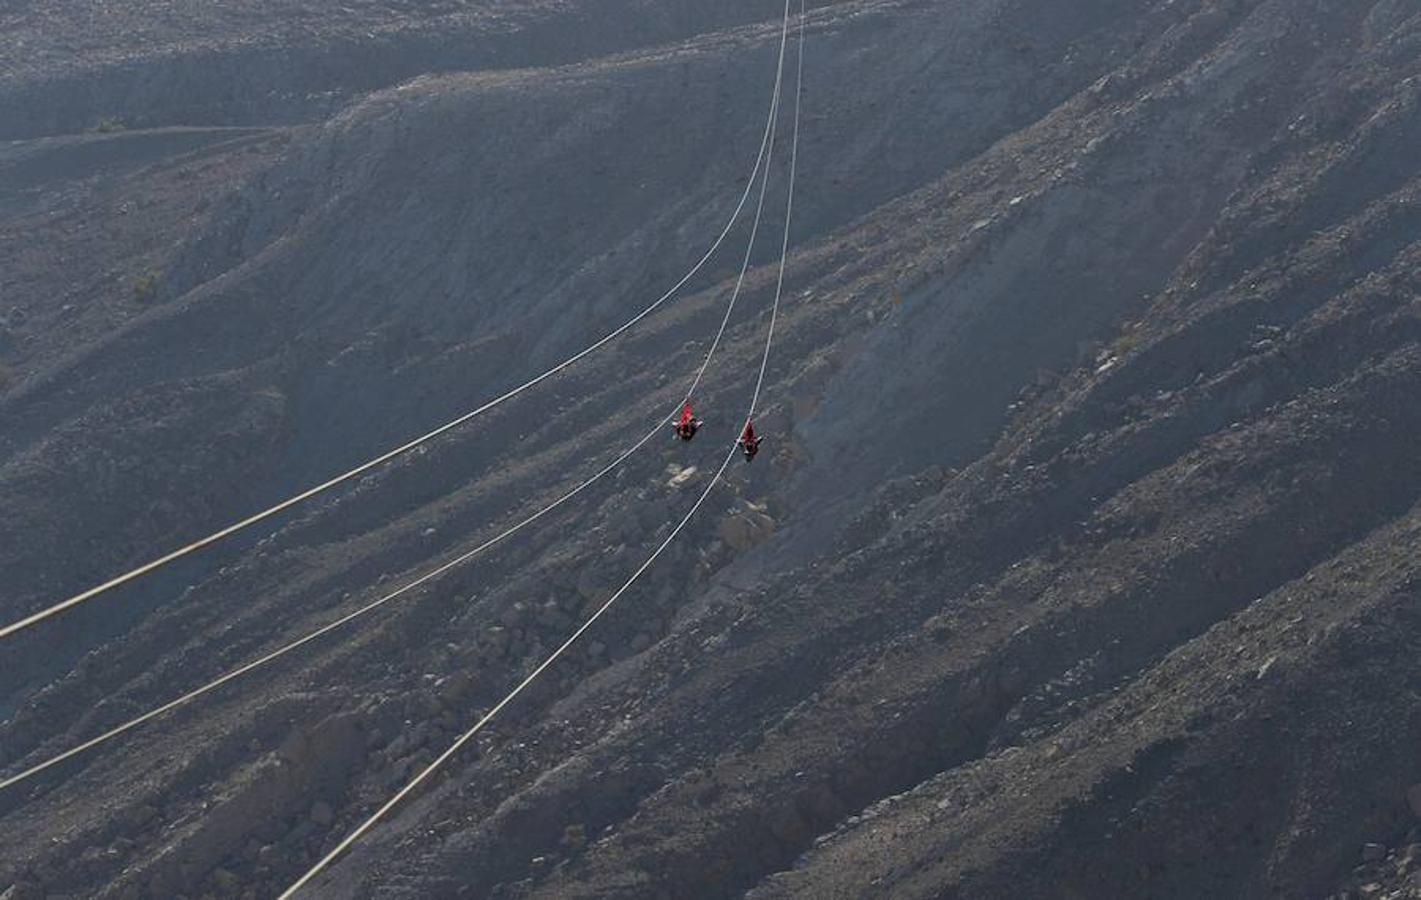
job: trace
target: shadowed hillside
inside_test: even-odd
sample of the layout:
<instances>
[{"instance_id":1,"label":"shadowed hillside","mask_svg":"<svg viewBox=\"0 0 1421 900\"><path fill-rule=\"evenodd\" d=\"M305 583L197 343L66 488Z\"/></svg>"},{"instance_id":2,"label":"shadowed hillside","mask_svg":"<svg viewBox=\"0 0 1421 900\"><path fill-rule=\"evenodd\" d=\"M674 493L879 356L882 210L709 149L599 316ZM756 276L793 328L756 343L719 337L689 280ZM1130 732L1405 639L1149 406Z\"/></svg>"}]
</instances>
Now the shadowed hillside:
<instances>
[{"instance_id":1,"label":"shadowed hillside","mask_svg":"<svg viewBox=\"0 0 1421 900\"><path fill-rule=\"evenodd\" d=\"M1421 670L1416 658L1421 352L1421 9L1409 1L1121 0L1071 8L1046 0L842 0L808 13L798 176L783 304L758 425L766 452L732 473L634 590L438 778L313 885L311 896L1296 897L1413 897L1421 887ZM0 27L25 39L1 77L0 258L0 609L6 622L360 462L533 376L619 324L675 282L715 238L745 186L770 104L781 19L763 3L249 4L158 15L140 0L109 4L115 27L92 31L78 3L36 0L0 12ZM693 444L657 439L608 479L487 554L260 672L0 795L0 897L275 896L495 703L631 574L691 505L737 432L759 362L785 218L787 104L752 269L696 403L708 424ZM750 228L745 220L682 297L567 373L271 525L0 644L0 776L42 760L367 603L516 522L601 468L678 403L721 320Z\"/></svg>"}]
</instances>

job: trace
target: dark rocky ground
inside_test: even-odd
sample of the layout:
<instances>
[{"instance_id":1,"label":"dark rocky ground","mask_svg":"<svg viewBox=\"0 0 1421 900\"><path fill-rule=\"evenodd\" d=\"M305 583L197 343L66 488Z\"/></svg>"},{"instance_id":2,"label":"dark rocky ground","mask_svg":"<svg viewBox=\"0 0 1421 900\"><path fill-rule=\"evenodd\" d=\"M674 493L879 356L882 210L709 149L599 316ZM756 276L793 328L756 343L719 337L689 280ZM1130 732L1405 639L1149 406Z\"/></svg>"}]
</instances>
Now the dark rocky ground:
<instances>
[{"instance_id":1,"label":"dark rocky ground","mask_svg":"<svg viewBox=\"0 0 1421 900\"><path fill-rule=\"evenodd\" d=\"M767 453L731 476L665 557L566 661L309 893L335 897L1421 897L1421 208L1421 5L1413 0L842 0L811 11L793 250L761 423ZM6 621L383 450L559 360L655 297L699 256L730 210L752 162L773 77L779 11L764 4L570 0L554 3L110 3L26 0L1 8L0 180L0 608ZM700 400L708 428L691 446L656 441L614 478L489 554L354 627L0 797L0 897L272 897L519 680L643 559L690 503L733 435L761 347L778 241L768 238ZM676 402L720 318L745 229L683 298L564 377L260 532L0 646L0 773L64 749L366 602L523 516L608 461ZM783 177L771 192L767 234L782 225Z\"/></svg>"}]
</instances>

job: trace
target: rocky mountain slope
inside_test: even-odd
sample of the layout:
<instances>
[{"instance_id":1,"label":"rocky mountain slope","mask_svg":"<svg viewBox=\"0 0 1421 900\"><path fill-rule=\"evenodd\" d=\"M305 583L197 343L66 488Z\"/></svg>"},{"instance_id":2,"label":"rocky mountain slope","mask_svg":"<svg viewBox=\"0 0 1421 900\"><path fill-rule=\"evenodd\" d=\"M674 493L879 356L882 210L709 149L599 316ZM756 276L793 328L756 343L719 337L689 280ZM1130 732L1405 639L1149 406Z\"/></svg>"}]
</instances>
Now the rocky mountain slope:
<instances>
[{"instance_id":1,"label":"rocky mountain slope","mask_svg":"<svg viewBox=\"0 0 1421 900\"><path fill-rule=\"evenodd\" d=\"M840 0L809 11L800 159L786 293L760 416L766 453L733 473L635 590L437 779L309 889L310 896L1421 897L1421 665L1418 661L1421 438L1421 7L1412 0L1111 0L1076 9L1046 0ZM8 620L384 450L553 364L646 305L699 257L734 206L760 140L780 36L779 9L755 3L237 4L180 12L141 0L107 4L116 26L96 31L78 3L36 0L0 12L28 49L0 68L0 205L0 610ZM697 403L709 423L694 444L655 440L613 477L475 561L237 684L0 795L0 897L268 897L280 892L505 693L637 567L692 502L734 435L760 357L783 217L787 145L780 140L755 264ZM0 645L0 774L69 747L394 589L530 513L608 462L676 403L721 320L748 229L744 222L686 295L562 377L268 528Z\"/></svg>"}]
</instances>

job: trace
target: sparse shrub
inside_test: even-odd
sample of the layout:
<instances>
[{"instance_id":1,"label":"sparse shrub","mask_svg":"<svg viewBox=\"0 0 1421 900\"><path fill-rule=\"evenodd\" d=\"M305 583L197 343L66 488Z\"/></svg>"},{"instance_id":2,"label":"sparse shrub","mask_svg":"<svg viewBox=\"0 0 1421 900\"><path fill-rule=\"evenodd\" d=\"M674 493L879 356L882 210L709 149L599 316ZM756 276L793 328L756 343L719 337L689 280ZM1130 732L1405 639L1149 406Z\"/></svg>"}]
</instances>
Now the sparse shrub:
<instances>
[{"instance_id":1,"label":"sparse shrub","mask_svg":"<svg viewBox=\"0 0 1421 900\"><path fill-rule=\"evenodd\" d=\"M121 120L113 117L102 117L92 131L99 133L114 133L123 131L127 128Z\"/></svg>"},{"instance_id":2,"label":"sparse shrub","mask_svg":"<svg viewBox=\"0 0 1421 900\"><path fill-rule=\"evenodd\" d=\"M582 849L587 844L587 829L583 823L568 825L565 829L561 843L564 848L574 851Z\"/></svg>"},{"instance_id":3,"label":"sparse shrub","mask_svg":"<svg viewBox=\"0 0 1421 900\"><path fill-rule=\"evenodd\" d=\"M1122 334L1115 342L1112 349L1115 356L1122 356L1127 354L1136 348L1140 343L1140 334L1136 331L1132 331Z\"/></svg>"},{"instance_id":4,"label":"sparse shrub","mask_svg":"<svg viewBox=\"0 0 1421 900\"><path fill-rule=\"evenodd\" d=\"M153 302L157 298L158 284L158 277L156 273L150 271L136 277L131 284L134 298L137 302L145 304Z\"/></svg>"}]
</instances>

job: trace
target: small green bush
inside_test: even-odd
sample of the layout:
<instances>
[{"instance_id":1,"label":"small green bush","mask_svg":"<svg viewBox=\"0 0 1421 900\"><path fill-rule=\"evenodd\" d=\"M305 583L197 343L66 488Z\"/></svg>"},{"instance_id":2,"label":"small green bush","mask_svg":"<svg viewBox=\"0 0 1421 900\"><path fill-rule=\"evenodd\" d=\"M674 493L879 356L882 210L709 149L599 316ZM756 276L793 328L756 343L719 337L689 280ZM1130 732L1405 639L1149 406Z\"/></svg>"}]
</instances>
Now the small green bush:
<instances>
[{"instance_id":1,"label":"small green bush","mask_svg":"<svg viewBox=\"0 0 1421 900\"><path fill-rule=\"evenodd\" d=\"M562 840L562 846L571 850L579 850L587 844L587 830L584 824L579 823L566 826Z\"/></svg>"},{"instance_id":2,"label":"small green bush","mask_svg":"<svg viewBox=\"0 0 1421 900\"><path fill-rule=\"evenodd\" d=\"M1140 345L1141 337L1137 331L1130 331L1120 336L1115 342L1112 349L1115 355L1120 356L1126 355Z\"/></svg>"},{"instance_id":3,"label":"small green bush","mask_svg":"<svg viewBox=\"0 0 1421 900\"><path fill-rule=\"evenodd\" d=\"M110 117L102 117L92 131L99 133L114 133L124 131L126 127L122 121L116 118Z\"/></svg>"},{"instance_id":4,"label":"small green bush","mask_svg":"<svg viewBox=\"0 0 1421 900\"><path fill-rule=\"evenodd\" d=\"M154 301L157 297L158 277L155 272L147 272L136 277L132 283L133 296L138 302L146 304Z\"/></svg>"}]
</instances>

